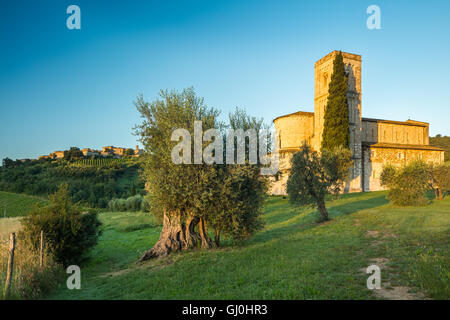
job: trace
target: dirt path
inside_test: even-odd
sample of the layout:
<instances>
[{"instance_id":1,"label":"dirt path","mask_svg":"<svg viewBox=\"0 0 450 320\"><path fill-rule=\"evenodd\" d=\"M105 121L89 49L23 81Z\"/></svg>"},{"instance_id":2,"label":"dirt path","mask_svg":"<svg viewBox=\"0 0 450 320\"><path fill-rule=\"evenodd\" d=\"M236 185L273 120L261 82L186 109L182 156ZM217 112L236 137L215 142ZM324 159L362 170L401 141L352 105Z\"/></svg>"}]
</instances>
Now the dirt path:
<instances>
[{"instance_id":1,"label":"dirt path","mask_svg":"<svg viewBox=\"0 0 450 320\"><path fill-rule=\"evenodd\" d=\"M428 298L422 293L418 292L413 292L412 287L402 286L393 286L389 280L389 272L393 272L389 265L390 260L386 258L382 257L377 257L369 260L369 265L376 265L380 268L381 274L381 288L372 290L373 294L378 298L382 299L395 300L423 300ZM383 238L396 238L396 235L392 234L384 234L383 237L380 237L380 232L377 230L373 230L368 232L367 230L366 237L373 238L372 245L376 246L384 243ZM362 268L361 272L367 275L366 268Z\"/></svg>"}]
</instances>

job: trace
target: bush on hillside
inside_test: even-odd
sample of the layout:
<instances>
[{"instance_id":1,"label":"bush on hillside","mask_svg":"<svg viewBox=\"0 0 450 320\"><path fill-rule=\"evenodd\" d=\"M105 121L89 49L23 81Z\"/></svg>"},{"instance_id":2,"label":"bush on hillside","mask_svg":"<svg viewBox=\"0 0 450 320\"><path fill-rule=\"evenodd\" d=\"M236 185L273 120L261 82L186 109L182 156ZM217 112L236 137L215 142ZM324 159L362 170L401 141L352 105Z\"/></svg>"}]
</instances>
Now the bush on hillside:
<instances>
[{"instance_id":1,"label":"bush on hillside","mask_svg":"<svg viewBox=\"0 0 450 320\"><path fill-rule=\"evenodd\" d=\"M391 165L385 166L381 174L381 184L389 189L388 199L395 205L402 206L418 206L427 204L426 192L429 187L429 179L430 177L428 165L422 161L418 160L397 168Z\"/></svg>"},{"instance_id":2,"label":"bush on hillside","mask_svg":"<svg viewBox=\"0 0 450 320\"><path fill-rule=\"evenodd\" d=\"M109 201L108 205L108 209L112 211L148 211L148 205L144 198L140 195L136 195L125 199L113 199Z\"/></svg>"},{"instance_id":3,"label":"bush on hillside","mask_svg":"<svg viewBox=\"0 0 450 320\"><path fill-rule=\"evenodd\" d=\"M50 196L51 204L45 207L40 208L38 207L22 220L23 230L20 235L22 239L28 239L36 249L39 245L41 229L44 232L46 244L54 254L56 261L61 263L66 266L72 264L76 264L80 263L86 252L96 244L101 232L100 228L101 224L96 211L92 210L84 214L79 207L70 202L68 184L63 184L56 193Z\"/></svg>"}]
</instances>

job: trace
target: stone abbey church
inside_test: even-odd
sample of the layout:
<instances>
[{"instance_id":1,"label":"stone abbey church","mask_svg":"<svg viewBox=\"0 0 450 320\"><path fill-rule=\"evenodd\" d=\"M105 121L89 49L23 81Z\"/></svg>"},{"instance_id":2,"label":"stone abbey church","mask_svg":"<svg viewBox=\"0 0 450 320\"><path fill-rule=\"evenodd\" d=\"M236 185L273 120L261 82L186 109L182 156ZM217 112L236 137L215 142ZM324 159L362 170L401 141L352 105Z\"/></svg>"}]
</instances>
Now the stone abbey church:
<instances>
[{"instance_id":1,"label":"stone abbey church","mask_svg":"<svg viewBox=\"0 0 450 320\"><path fill-rule=\"evenodd\" d=\"M348 181L345 186L345 192L353 192L383 190L380 183L380 176L383 166L388 163L399 165L418 158L428 162L440 163L444 162L444 150L429 145L429 123L411 120L403 121L396 121L367 118L362 117L361 98L361 55L342 52L344 62L348 79L348 96L350 131L350 147L352 151L354 164ZM333 51L315 63L315 89L314 102L315 112L306 112L300 111L278 117L274 120L275 128L279 135L278 139L279 153L279 172L272 182L271 194L285 194L287 178L289 174L290 160L295 152L299 150L304 140L316 151L320 150L324 121L324 116L328 94L328 87L333 69L333 63L338 51Z\"/></svg>"}]
</instances>

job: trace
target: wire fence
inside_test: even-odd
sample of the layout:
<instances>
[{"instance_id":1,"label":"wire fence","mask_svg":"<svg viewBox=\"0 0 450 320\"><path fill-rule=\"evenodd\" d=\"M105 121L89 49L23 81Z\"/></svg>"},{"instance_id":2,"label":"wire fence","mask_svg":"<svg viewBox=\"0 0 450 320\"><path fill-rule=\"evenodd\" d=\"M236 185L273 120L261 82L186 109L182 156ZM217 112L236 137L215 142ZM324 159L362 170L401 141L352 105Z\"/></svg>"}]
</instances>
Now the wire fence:
<instances>
[{"instance_id":1,"label":"wire fence","mask_svg":"<svg viewBox=\"0 0 450 320\"><path fill-rule=\"evenodd\" d=\"M17 239L15 232L11 233L9 239L0 241L0 299L19 298L37 298L40 294L42 284L45 288L45 281L53 281L52 274L56 272L58 267L54 262L46 247L44 234L41 230L37 248L32 246L24 239Z\"/></svg>"}]
</instances>

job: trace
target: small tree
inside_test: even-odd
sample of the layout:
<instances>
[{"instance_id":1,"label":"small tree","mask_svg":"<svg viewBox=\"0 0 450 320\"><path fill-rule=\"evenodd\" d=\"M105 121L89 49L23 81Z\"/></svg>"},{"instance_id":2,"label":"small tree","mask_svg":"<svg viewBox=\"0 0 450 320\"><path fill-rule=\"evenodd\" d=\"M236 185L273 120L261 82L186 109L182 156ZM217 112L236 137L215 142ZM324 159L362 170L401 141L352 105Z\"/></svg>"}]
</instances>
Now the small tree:
<instances>
[{"instance_id":1,"label":"small tree","mask_svg":"<svg viewBox=\"0 0 450 320\"><path fill-rule=\"evenodd\" d=\"M348 171L352 164L351 153L347 148L340 147L336 148L331 151L324 149L321 154L311 150L310 146L304 143L300 151L294 154L291 163L291 169L287 184L287 191L291 203L299 205L313 205L317 206L320 216L317 222L321 222L329 220L327 211L325 205L325 197L329 194L337 195L342 191L343 185L348 173Z\"/></svg>"},{"instance_id":2,"label":"small tree","mask_svg":"<svg viewBox=\"0 0 450 320\"><path fill-rule=\"evenodd\" d=\"M388 197L394 205L403 206L415 206L427 204L426 192L429 187L429 167L423 161L417 160L398 168L391 165L385 165L381 174L381 184L389 189Z\"/></svg>"},{"instance_id":3,"label":"small tree","mask_svg":"<svg viewBox=\"0 0 450 320\"><path fill-rule=\"evenodd\" d=\"M450 190L450 164L446 163L435 165L430 165L430 178L431 186L434 190L436 199L442 200L445 196L446 192Z\"/></svg>"},{"instance_id":4,"label":"small tree","mask_svg":"<svg viewBox=\"0 0 450 320\"><path fill-rule=\"evenodd\" d=\"M39 245L41 231L43 231L45 236L46 244L50 250L54 253L56 260L66 266L75 263L80 263L87 250L95 245L101 232L100 228L101 224L98 219L96 211L90 211L86 213L82 213L81 209L71 203L67 183L60 186L57 192L50 196L51 204L45 207L35 209L27 216L22 220L23 229L21 237L28 239L37 249Z\"/></svg>"},{"instance_id":5,"label":"small tree","mask_svg":"<svg viewBox=\"0 0 450 320\"><path fill-rule=\"evenodd\" d=\"M321 148L331 150L337 147L349 147L349 108L347 99L348 83L341 51L336 56L333 63L333 71L329 85L327 105L325 109L324 122L323 136Z\"/></svg>"},{"instance_id":6,"label":"small tree","mask_svg":"<svg viewBox=\"0 0 450 320\"><path fill-rule=\"evenodd\" d=\"M7 157L2 160L2 166L5 168L9 168L14 167L15 163L13 160Z\"/></svg>"}]
</instances>

